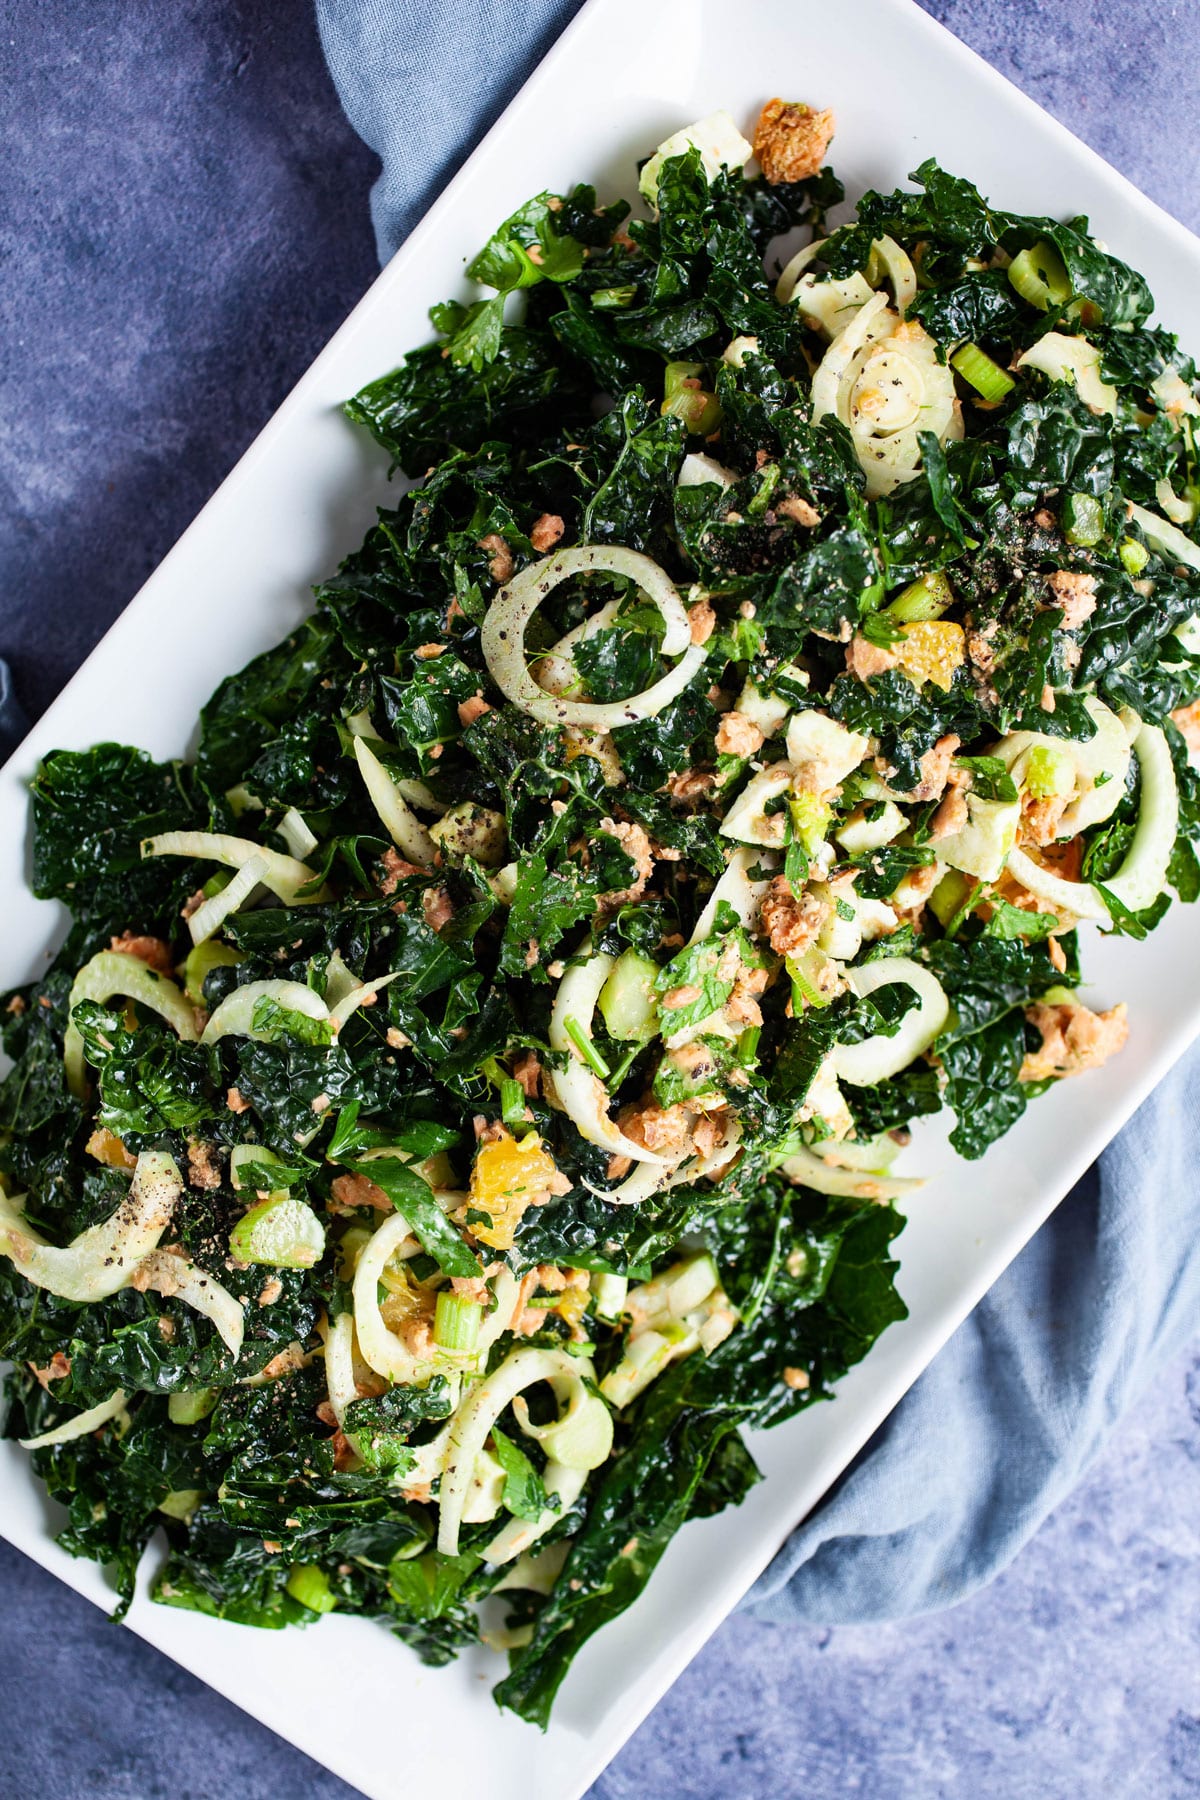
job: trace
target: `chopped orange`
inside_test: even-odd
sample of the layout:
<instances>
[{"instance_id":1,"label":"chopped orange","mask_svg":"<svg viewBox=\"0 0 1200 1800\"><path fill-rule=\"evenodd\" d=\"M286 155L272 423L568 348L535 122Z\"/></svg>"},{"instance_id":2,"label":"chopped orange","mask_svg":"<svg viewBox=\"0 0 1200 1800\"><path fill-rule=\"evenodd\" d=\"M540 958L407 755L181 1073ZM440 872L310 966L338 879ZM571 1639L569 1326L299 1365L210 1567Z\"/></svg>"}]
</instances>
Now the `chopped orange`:
<instances>
[{"instance_id":1,"label":"chopped orange","mask_svg":"<svg viewBox=\"0 0 1200 1800\"><path fill-rule=\"evenodd\" d=\"M131 1171L136 1165L136 1158L128 1151L120 1138L106 1128L97 1128L92 1134L86 1146L86 1152L106 1167Z\"/></svg>"},{"instance_id":2,"label":"chopped orange","mask_svg":"<svg viewBox=\"0 0 1200 1800\"><path fill-rule=\"evenodd\" d=\"M961 625L941 620L926 620L901 626L903 641L895 647L899 666L918 686L929 680L945 691L950 690L955 672L965 661L965 634Z\"/></svg>"},{"instance_id":3,"label":"chopped orange","mask_svg":"<svg viewBox=\"0 0 1200 1800\"><path fill-rule=\"evenodd\" d=\"M470 1222L470 1231L482 1242L498 1250L511 1248L518 1223L529 1205L540 1202L561 1182L554 1162L535 1131L518 1140L507 1134L480 1144L470 1177L468 1208L489 1214L491 1224L478 1220Z\"/></svg>"}]
</instances>

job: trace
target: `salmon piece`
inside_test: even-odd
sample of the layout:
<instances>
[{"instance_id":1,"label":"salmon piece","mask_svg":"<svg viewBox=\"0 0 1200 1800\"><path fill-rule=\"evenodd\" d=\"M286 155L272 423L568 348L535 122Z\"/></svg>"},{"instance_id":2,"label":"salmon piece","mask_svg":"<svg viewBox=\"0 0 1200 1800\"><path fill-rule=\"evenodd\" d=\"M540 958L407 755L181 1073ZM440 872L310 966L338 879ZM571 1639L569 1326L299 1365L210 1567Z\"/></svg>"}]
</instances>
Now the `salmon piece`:
<instances>
[{"instance_id":1,"label":"salmon piece","mask_svg":"<svg viewBox=\"0 0 1200 1800\"><path fill-rule=\"evenodd\" d=\"M761 729L743 713L733 710L723 714L714 740L718 752L743 758L752 757L762 746L765 737Z\"/></svg>"},{"instance_id":2,"label":"salmon piece","mask_svg":"<svg viewBox=\"0 0 1200 1800\"><path fill-rule=\"evenodd\" d=\"M787 876L781 875L774 878L761 903L761 929L775 952L780 955L800 954L812 944L832 915L832 905L809 893L796 897Z\"/></svg>"},{"instance_id":3,"label":"salmon piece","mask_svg":"<svg viewBox=\"0 0 1200 1800\"><path fill-rule=\"evenodd\" d=\"M554 547L562 537L565 529L564 521L560 515L544 513L535 522L530 533L530 541L533 549L539 553L543 553Z\"/></svg>"},{"instance_id":4,"label":"salmon piece","mask_svg":"<svg viewBox=\"0 0 1200 1800\"><path fill-rule=\"evenodd\" d=\"M767 181L772 185L802 181L819 173L835 131L835 115L830 109L818 111L801 102L786 102L777 97L765 103L754 131L753 148Z\"/></svg>"},{"instance_id":5,"label":"salmon piece","mask_svg":"<svg viewBox=\"0 0 1200 1800\"><path fill-rule=\"evenodd\" d=\"M1097 1013L1077 1001L1060 1003L1038 1003L1026 1010L1026 1019L1043 1035L1040 1049L1026 1054L1018 1078L1023 1082L1063 1079L1101 1066L1124 1047L1128 1036L1127 1008L1123 1002L1106 1012Z\"/></svg>"}]
</instances>

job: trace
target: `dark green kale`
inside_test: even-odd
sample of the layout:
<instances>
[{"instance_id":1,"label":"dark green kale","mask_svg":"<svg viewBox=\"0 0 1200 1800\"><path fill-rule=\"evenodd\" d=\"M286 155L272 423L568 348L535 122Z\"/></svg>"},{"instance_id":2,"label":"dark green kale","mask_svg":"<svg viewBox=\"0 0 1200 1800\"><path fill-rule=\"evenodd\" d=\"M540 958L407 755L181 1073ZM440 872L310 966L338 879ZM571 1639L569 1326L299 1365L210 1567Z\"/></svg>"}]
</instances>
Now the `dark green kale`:
<instances>
[{"instance_id":1,"label":"dark green kale","mask_svg":"<svg viewBox=\"0 0 1200 1800\"><path fill-rule=\"evenodd\" d=\"M890 1247L902 1224L890 1205L827 1197L783 1177L790 1157L853 1130L861 1144L949 1106L959 1153L980 1156L1041 1091L1037 1005L1076 1005L1078 938L1010 877L953 848L965 805L1005 808L1022 847L1106 895L1115 931L1143 937L1171 900L1200 898L1200 785L1183 731L1200 696L1200 657L1180 628L1200 614L1200 576L1133 506L1187 520L1200 503L1190 359L1156 326L1145 282L1074 221L1011 215L932 162L825 236L841 187L829 171L792 185L709 171L694 148L661 164L653 219L583 188L535 197L505 220L466 269L475 293L431 310L436 337L346 405L409 478L288 639L224 681L203 711L195 764L163 764L116 744L47 756L33 786L33 887L71 912L68 937L40 977L0 1000L7 1073L0 1088L0 1196L58 1247L119 1215L139 1153L168 1152L183 1178L153 1267L92 1304L37 1288L0 1254L0 1355L9 1361L7 1435L33 1436L124 1395L100 1430L33 1451L35 1469L68 1512L62 1542L109 1567L123 1607L150 1535L166 1531L161 1602L272 1630L338 1609L377 1620L434 1665L478 1640L477 1605L505 1575L513 1658L499 1701L542 1725L578 1647L640 1594L676 1529L742 1499L760 1476L740 1428L765 1428L824 1398L904 1309ZM643 552L674 584L704 662L653 717L544 724L510 701L483 653L482 625L530 566L580 544ZM615 1449L569 1505L550 1498L556 1399L541 1379L490 1421L472 1512L451 1555L436 1549L445 1459L485 1374L526 1353L574 1351L593 1402L646 1321L619 1313L620 1280L653 1281L703 1246L720 1276L703 1328L670 1320L680 1354L612 1415ZM1007 733L1030 731L1049 766L1096 734L1095 700L1165 731L1180 809L1164 890L1135 914L1111 890L1137 839L1143 792L1136 754L1108 815L1067 839ZM544 593L522 629L534 678L585 704L630 701L668 674L663 615L623 572L573 568ZM911 956L942 984L950 1019L925 1052L870 1087L834 1081L838 1047L894 1040L919 1002L902 977L858 998L857 969ZM798 225L824 239L803 290L865 278L881 331L820 404L834 326L774 292ZM949 410L946 430L914 432L901 472L863 449L890 397L871 387L874 349L914 344ZM70 1005L78 971L110 950L145 960L185 991L174 1027L118 990ZM239 1355L169 1278L174 1250L231 1298L245 1326ZM1086 342L1101 389L1020 361L1049 331ZM538 1572L487 1560L503 1516L540 1528ZM259 884L206 934L196 914L256 855ZM583 966L597 976L594 1015L558 1018L559 985ZM306 1223L258 1263L246 1212ZM583 1133L562 1100L577 1051L599 1127ZM621 1186L646 1181L637 1134L669 1147L658 1188L633 1204ZM786 781L750 827L730 815L762 770ZM365 1298L356 1259L381 1225L396 1249ZM218 1004L249 983L256 997L238 1031L205 1031ZM854 748L837 776L804 748L813 725ZM709 931L692 941L736 841L744 847ZM207 832L181 855L144 855L146 839ZM68 1083L63 1049L73 1020L85 1058Z\"/></svg>"}]
</instances>

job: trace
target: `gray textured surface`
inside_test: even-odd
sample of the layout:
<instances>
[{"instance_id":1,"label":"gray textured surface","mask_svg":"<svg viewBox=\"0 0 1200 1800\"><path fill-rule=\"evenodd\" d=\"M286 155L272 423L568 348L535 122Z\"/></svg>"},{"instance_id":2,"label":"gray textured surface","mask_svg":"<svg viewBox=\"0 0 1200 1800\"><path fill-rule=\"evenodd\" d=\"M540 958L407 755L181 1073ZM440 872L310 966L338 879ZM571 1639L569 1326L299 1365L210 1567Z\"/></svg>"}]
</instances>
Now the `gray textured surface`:
<instances>
[{"instance_id":1,"label":"gray textured surface","mask_svg":"<svg viewBox=\"0 0 1200 1800\"><path fill-rule=\"evenodd\" d=\"M8 104L0 121L0 518L0 652L12 656L27 709L40 711L179 533L366 285L374 269L366 193L374 165L338 114L305 6L261 0L198 0L150 10L111 0L0 3L0 79ZM597 1786L596 1800L653 1792L670 1800L745 1800L768 1794L819 1800L937 1800L979 1793L1002 1800L1200 1796L1200 1363L1194 1357L1162 1378L1086 1482L991 1590L951 1613L892 1627L786 1632L736 1619L724 1628ZM349 1791L10 1550L0 1548L0 1645L8 1727L0 1736L0 1800L225 1800L295 1794L330 1800ZM1188 224L1200 221L1195 175L1200 26L1197 6L1132 0L1101 15L1089 0L937 0L930 9Z\"/></svg>"}]
</instances>

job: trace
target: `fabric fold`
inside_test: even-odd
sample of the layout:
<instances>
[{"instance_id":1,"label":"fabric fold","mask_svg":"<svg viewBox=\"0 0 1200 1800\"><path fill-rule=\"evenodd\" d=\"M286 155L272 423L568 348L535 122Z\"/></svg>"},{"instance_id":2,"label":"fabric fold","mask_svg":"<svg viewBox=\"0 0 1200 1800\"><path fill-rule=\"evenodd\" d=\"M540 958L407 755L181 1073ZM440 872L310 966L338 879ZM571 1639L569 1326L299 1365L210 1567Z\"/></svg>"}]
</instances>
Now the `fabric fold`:
<instances>
[{"instance_id":1,"label":"fabric fold","mask_svg":"<svg viewBox=\"0 0 1200 1800\"><path fill-rule=\"evenodd\" d=\"M387 261L530 74L579 7L580 0L523 0L520 5L455 6L440 0L415 5L414 0L317 0L316 11L322 46L347 118L384 165L371 195L371 212L381 264Z\"/></svg>"}]
</instances>

